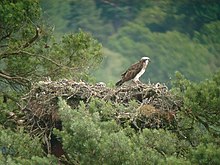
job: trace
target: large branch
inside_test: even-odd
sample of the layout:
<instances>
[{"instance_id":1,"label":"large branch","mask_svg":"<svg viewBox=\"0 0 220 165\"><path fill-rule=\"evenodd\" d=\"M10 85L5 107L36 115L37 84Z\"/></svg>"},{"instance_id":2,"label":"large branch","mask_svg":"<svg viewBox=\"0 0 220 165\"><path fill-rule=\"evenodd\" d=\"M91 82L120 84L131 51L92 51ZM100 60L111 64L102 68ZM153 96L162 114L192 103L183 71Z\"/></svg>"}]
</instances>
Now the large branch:
<instances>
[{"instance_id":1,"label":"large branch","mask_svg":"<svg viewBox=\"0 0 220 165\"><path fill-rule=\"evenodd\" d=\"M13 76L9 74L2 71L0 71L0 78L7 80L9 82L10 82L22 85L23 86L29 87L30 85L30 80L24 77L17 76Z\"/></svg>"},{"instance_id":2,"label":"large branch","mask_svg":"<svg viewBox=\"0 0 220 165\"><path fill-rule=\"evenodd\" d=\"M27 55L39 57L44 59L58 66L59 67L66 67L63 65L58 63L50 58L47 57L42 55L38 55L25 51L21 51L21 53L27 54Z\"/></svg>"},{"instance_id":3,"label":"large branch","mask_svg":"<svg viewBox=\"0 0 220 165\"><path fill-rule=\"evenodd\" d=\"M75 67L70 67L61 63L59 63L54 60L43 55L38 54L34 54L26 51L22 51L19 53L22 53L32 56L38 57L50 62L51 63L55 65L59 68L68 68L70 70L75 70L75 71L79 68Z\"/></svg>"},{"instance_id":4,"label":"large branch","mask_svg":"<svg viewBox=\"0 0 220 165\"><path fill-rule=\"evenodd\" d=\"M34 37L32 38L27 42L20 48L17 49L19 50L14 51L4 52L1 54L0 55L0 59L7 58L8 56L15 55L19 55L21 54L23 49L29 47L32 43L36 41L39 36L40 30L41 29L37 27L36 29L36 33ZM8 36L9 34L6 36L4 36L1 38L5 37L4 38Z\"/></svg>"},{"instance_id":5,"label":"large branch","mask_svg":"<svg viewBox=\"0 0 220 165\"><path fill-rule=\"evenodd\" d=\"M18 51L9 52L5 52L1 54L0 55L0 60L6 58L10 56L17 55L21 54L21 50L16 50Z\"/></svg>"}]
</instances>

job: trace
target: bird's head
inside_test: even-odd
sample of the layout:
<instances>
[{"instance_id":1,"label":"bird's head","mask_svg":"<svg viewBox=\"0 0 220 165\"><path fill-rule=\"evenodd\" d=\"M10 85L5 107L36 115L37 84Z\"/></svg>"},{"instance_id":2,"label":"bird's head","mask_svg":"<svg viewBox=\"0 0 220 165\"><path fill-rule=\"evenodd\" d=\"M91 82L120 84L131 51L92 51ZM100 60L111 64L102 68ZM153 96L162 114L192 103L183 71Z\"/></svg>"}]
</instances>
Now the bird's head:
<instances>
[{"instance_id":1,"label":"bird's head","mask_svg":"<svg viewBox=\"0 0 220 165\"><path fill-rule=\"evenodd\" d=\"M150 62L150 58L148 57L142 57L141 60L147 63Z\"/></svg>"}]
</instances>

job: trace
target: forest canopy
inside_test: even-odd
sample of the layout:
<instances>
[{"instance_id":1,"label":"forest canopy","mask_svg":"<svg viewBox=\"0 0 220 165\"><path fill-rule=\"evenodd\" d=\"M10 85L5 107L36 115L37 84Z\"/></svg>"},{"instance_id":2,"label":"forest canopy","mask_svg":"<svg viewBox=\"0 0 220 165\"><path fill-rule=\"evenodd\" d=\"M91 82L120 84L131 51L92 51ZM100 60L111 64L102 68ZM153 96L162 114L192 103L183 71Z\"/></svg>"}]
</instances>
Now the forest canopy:
<instances>
[{"instance_id":1,"label":"forest canopy","mask_svg":"<svg viewBox=\"0 0 220 165\"><path fill-rule=\"evenodd\" d=\"M143 76L143 81L169 81L170 78L174 78L174 72L179 71L189 79L197 82L209 78L212 74L216 72L220 65L219 52L220 43L219 36L220 4L217 0L207 1L189 1L189 0L178 2L171 0L161 0L157 1L151 0L97 0L84 0L80 1L76 0L72 0L67 2L55 1L47 1L41 0L41 4L44 14L53 20L52 25L60 32L68 32L72 31L77 32L80 28L84 31L89 32L102 43L104 47L110 50L111 52L104 50L104 59L100 70L96 71L95 76L98 80L107 82L112 81L116 81L121 73L131 64L137 61L143 56L148 56L153 60L148 69L147 75ZM112 59L114 55L124 59L123 66L117 59ZM60 13L54 16L54 12ZM105 76L107 71L108 77ZM102 77L106 77L104 81Z\"/></svg>"}]
</instances>

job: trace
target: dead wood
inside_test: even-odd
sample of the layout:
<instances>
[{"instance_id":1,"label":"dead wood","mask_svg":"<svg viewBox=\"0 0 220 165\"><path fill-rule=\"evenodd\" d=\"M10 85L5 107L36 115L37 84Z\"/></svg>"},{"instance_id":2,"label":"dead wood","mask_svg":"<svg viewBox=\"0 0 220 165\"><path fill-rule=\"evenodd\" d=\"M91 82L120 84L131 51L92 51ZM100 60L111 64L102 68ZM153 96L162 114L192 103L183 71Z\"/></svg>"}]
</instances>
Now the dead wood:
<instances>
[{"instance_id":1,"label":"dead wood","mask_svg":"<svg viewBox=\"0 0 220 165\"><path fill-rule=\"evenodd\" d=\"M94 85L83 82L77 82L72 80L68 80L55 81L42 81L35 84L32 89L23 99L25 102L25 106L23 107L24 115L22 119L27 129L31 135L43 138L45 144L47 144L47 149L49 153L51 151L50 138L53 128L62 129L62 122L59 117L58 112L58 97L63 97L73 109L78 107L81 100L87 105L92 98L98 98L113 104L111 105L121 104L128 107L131 100L137 101L137 106L135 112L117 112L113 118L121 125L128 122L136 130L140 130L146 128L163 128L173 126L176 121L175 115L182 105L181 100L177 98L169 91L167 85L158 83L154 84L124 85L118 88L111 88L107 87L101 83L98 83Z\"/></svg>"}]
</instances>

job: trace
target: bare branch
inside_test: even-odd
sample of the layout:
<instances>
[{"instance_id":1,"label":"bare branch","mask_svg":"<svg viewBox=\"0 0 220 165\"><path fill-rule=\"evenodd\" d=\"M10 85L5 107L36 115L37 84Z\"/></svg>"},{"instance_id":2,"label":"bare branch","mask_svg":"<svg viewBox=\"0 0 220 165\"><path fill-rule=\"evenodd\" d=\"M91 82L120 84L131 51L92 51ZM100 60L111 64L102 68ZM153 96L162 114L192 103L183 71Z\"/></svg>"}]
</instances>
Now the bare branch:
<instances>
[{"instance_id":1,"label":"bare branch","mask_svg":"<svg viewBox=\"0 0 220 165\"><path fill-rule=\"evenodd\" d=\"M34 37L32 38L22 46L23 49L29 47L32 43L36 41L39 36L40 30L41 29L37 27L36 29L36 33ZM21 52L21 50L17 50L17 51L8 52L4 52L1 54L0 55L0 59L6 58L10 55L19 55ZM10 36L12 32L7 33L4 37L3 35L0 39L0 41ZM6 47L9 45L0 45L0 47Z\"/></svg>"},{"instance_id":2,"label":"bare branch","mask_svg":"<svg viewBox=\"0 0 220 165\"><path fill-rule=\"evenodd\" d=\"M23 53L28 55L33 56L39 57L51 62L52 63L60 67L66 67L64 65L60 64L53 60L47 57L42 55L38 55L25 51L20 51L20 53Z\"/></svg>"},{"instance_id":3,"label":"bare branch","mask_svg":"<svg viewBox=\"0 0 220 165\"><path fill-rule=\"evenodd\" d=\"M119 8L117 4L116 6L116 4L111 2L107 0L102 0L102 2L110 5L114 7L115 7Z\"/></svg>"},{"instance_id":4,"label":"bare branch","mask_svg":"<svg viewBox=\"0 0 220 165\"><path fill-rule=\"evenodd\" d=\"M6 44L2 45L0 45L1 48L6 47L8 47L8 45Z\"/></svg>"},{"instance_id":5,"label":"bare branch","mask_svg":"<svg viewBox=\"0 0 220 165\"><path fill-rule=\"evenodd\" d=\"M24 77L16 76L12 76L2 71L0 71L0 78L2 78L8 81L9 82L11 82L19 84L23 86L29 87L31 83L30 80Z\"/></svg>"},{"instance_id":6,"label":"bare branch","mask_svg":"<svg viewBox=\"0 0 220 165\"><path fill-rule=\"evenodd\" d=\"M39 54L35 54L25 51L20 51L20 53L22 53L32 56L39 57L46 60L59 67L60 68L67 68L71 70L75 70L79 69L77 67L73 68L75 67L69 67L66 65L64 65L53 60L52 59L45 56Z\"/></svg>"},{"instance_id":7,"label":"bare branch","mask_svg":"<svg viewBox=\"0 0 220 165\"><path fill-rule=\"evenodd\" d=\"M40 28L37 27L36 29L36 33L35 36L22 46L24 47L22 48L25 48L29 46L35 41L36 41L36 40L39 36Z\"/></svg>"},{"instance_id":8,"label":"bare branch","mask_svg":"<svg viewBox=\"0 0 220 165\"><path fill-rule=\"evenodd\" d=\"M0 55L0 59L3 59L13 55L20 55L21 51L19 49L18 51L10 52L5 52L1 54Z\"/></svg>"},{"instance_id":9,"label":"bare branch","mask_svg":"<svg viewBox=\"0 0 220 165\"><path fill-rule=\"evenodd\" d=\"M5 39L9 37L10 37L10 36L12 33L12 31L8 33L0 38L0 41Z\"/></svg>"}]
</instances>

